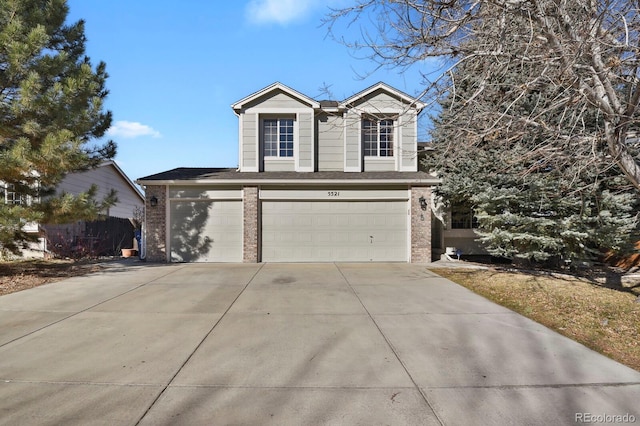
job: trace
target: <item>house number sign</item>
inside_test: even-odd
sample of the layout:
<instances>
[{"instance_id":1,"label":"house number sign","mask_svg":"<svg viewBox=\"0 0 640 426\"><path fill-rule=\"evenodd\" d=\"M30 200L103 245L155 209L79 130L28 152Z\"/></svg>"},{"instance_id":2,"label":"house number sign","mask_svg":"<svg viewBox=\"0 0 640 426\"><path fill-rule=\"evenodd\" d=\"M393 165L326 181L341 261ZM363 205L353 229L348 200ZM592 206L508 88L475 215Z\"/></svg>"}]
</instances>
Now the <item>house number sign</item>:
<instances>
[{"instance_id":1,"label":"house number sign","mask_svg":"<svg viewBox=\"0 0 640 426\"><path fill-rule=\"evenodd\" d=\"M340 192L338 191L328 191L327 194L329 197L338 197L340 196Z\"/></svg>"}]
</instances>

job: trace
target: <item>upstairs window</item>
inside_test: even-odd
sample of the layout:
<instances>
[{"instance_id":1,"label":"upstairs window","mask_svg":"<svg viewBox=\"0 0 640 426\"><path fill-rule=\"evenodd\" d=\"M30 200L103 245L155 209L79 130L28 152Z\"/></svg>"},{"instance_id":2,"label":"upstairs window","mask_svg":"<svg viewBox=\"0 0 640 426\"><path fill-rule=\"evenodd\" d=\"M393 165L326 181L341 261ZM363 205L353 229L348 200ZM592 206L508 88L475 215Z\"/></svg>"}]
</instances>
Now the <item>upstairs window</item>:
<instances>
[{"instance_id":1,"label":"upstairs window","mask_svg":"<svg viewBox=\"0 0 640 426\"><path fill-rule=\"evenodd\" d=\"M294 145L294 119L290 118L284 118L280 119L263 119L264 157L293 157Z\"/></svg>"},{"instance_id":2,"label":"upstairs window","mask_svg":"<svg viewBox=\"0 0 640 426\"><path fill-rule=\"evenodd\" d=\"M394 121L391 119L386 119L378 120L370 118L364 118L362 125L362 136L364 147L364 156L369 157L392 157L394 154Z\"/></svg>"}]
</instances>

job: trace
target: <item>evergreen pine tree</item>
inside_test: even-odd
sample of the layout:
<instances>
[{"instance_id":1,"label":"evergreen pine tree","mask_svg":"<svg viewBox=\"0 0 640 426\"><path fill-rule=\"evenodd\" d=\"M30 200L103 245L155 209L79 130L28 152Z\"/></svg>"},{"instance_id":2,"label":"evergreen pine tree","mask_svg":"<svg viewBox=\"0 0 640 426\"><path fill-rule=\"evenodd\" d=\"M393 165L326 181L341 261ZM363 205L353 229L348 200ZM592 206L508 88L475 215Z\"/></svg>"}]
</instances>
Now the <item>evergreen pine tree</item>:
<instances>
[{"instance_id":1,"label":"evergreen pine tree","mask_svg":"<svg viewBox=\"0 0 640 426\"><path fill-rule=\"evenodd\" d=\"M96 187L81 195L60 194L54 195L55 187L68 173L92 168L115 155L115 144L110 141L102 145L95 142L105 134L111 124L111 112L103 110L103 102L108 93L104 86L107 76L104 63L99 63L94 69L85 53L84 21L67 24L68 7L65 0L0 0L0 182L2 186L2 201L8 199L9 203L0 202L0 250L17 253L27 236L22 230L26 222L62 223L83 219L94 219L105 207L116 200L113 193L104 200L95 200Z\"/></svg>"}]
</instances>

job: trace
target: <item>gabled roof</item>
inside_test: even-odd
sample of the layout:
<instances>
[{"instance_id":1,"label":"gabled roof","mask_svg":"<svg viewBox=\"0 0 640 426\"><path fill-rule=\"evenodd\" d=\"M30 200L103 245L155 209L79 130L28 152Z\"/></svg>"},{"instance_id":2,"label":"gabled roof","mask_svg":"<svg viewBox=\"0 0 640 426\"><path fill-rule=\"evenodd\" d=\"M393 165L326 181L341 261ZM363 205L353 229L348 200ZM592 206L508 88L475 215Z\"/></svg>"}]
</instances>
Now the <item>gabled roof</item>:
<instances>
[{"instance_id":1,"label":"gabled roof","mask_svg":"<svg viewBox=\"0 0 640 426\"><path fill-rule=\"evenodd\" d=\"M378 90L382 90L410 104L415 106L418 111L420 111L427 105L418 99L409 95L382 82L379 82L357 93L341 102L340 105L341 108L347 108L358 100L364 98L370 94Z\"/></svg>"},{"instance_id":2,"label":"gabled roof","mask_svg":"<svg viewBox=\"0 0 640 426\"><path fill-rule=\"evenodd\" d=\"M302 102L307 104L316 109L320 108L320 104L315 100L283 84L279 82L276 82L242 99L231 105L234 110L238 110L242 109L244 105L257 99L273 91L279 90L284 92L290 96L297 99Z\"/></svg>"}]
</instances>

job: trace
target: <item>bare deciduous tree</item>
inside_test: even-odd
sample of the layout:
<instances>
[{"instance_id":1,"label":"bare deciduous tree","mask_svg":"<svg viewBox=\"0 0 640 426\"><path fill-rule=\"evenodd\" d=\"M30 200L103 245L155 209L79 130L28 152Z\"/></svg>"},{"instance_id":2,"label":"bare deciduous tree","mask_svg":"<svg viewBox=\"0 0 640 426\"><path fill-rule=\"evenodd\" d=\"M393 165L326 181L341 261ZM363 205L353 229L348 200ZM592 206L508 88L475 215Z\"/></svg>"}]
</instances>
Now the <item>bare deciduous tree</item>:
<instances>
[{"instance_id":1,"label":"bare deciduous tree","mask_svg":"<svg viewBox=\"0 0 640 426\"><path fill-rule=\"evenodd\" d=\"M351 47L365 53L382 65L409 66L433 58L441 58L444 68L438 78L425 78L426 85L424 95L451 95L457 84L449 70L466 61L478 62L476 89L462 102L471 108L478 102L476 119L482 124L469 129L464 142L473 143L493 137L517 139L533 131L544 135L545 143L538 152L552 157L558 145L564 153L567 146L574 146L580 159L591 154L593 161L608 162L618 167L632 185L640 192L640 159L636 134L640 123L638 111L640 100L640 0L629 0L357 0L350 6L334 10L325 18L329 31L336 37L340 23L362 26L361 41L340 40ZM519 65L522 70L517 79L511 81L503 99L488 111L483 94L501 72L511 74ZM518 105L533 93L538 95L535 103L522 110Z\"/></svg>"}]
</instances>

